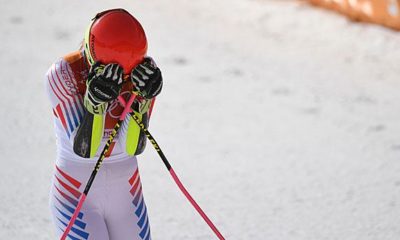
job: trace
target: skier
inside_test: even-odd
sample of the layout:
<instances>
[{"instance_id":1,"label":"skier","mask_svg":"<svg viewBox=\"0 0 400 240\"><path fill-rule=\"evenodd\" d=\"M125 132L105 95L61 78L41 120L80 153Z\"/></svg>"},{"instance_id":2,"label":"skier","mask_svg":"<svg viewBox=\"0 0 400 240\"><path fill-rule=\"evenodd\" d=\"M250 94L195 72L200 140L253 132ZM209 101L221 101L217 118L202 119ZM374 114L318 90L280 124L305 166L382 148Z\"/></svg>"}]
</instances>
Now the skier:
<instances>
[{"instance_id":1,"label":"skier","mask_svg":"<svg viewBox=\"0 0 400 240\"><path fill-rule=\"evenodd\" d=\"M98 158L123 108L116 98L122 95L126 101L133 90L137 96L131 108L147 127L156 96L161 92L163 82L160 70L151 58L147 56L147 40L142 26L130 13L122 9L112 9L97 14L93 19L85 35L82 49L65 56L53 64L46 74L46 86L55 118L55 129L57 141L57 156L50 194L50 207L57 234L60 238L66 228ZM144 151L146 140L145 135L128 114L121 126L99 171L88 196L69 234L69 239L116 240L151 239L148 215L143 196L136 156Z\"/></svg>"}]
</instances>

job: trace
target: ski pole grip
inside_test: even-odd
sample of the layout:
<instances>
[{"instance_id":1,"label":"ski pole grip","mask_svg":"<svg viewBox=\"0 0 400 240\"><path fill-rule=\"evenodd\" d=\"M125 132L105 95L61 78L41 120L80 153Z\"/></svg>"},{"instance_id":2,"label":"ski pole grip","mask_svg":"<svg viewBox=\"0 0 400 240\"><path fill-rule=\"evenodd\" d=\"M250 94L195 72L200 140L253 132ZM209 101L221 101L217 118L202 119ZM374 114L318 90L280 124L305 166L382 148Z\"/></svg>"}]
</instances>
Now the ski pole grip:
<instances>
[{"instance_id":1,"label":"ski pole grip","mask_svg":"<svg viewBox=\"0 0 400 240\"><path fill-rule=\"evenodd\" d=\"M125 119L126 115L131 111L130 105L131 106L136 97L137 96L133 93L132 92L132 97L130 97L127 104L126 102L122 96L118 96L118 100L121 102L124 107L124 110L120 116L119 120L120 119L121 120ZM130 106L128 107L125 106Z\"/></svg>"}]
</instances>

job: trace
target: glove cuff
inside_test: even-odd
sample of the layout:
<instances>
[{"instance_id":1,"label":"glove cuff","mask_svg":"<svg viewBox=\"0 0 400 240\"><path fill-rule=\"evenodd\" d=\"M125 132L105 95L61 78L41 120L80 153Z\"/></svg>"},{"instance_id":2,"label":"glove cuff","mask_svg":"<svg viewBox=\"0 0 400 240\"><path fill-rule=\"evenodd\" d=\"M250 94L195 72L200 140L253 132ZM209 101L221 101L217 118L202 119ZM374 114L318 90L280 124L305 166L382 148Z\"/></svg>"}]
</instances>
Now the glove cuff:
<instances>
[{"instance_id":1,"label":"glove cuff","mask_svg":"<svg viewBox=\"0 0 400 240\"><path fill-rule=\"evenodd\" d=\"M147 113L150 108L152 100L153 99L144 99L144 98L140 100L139 101L138 97L132 105L132 110L138 113L143 115L143 114Z\"/></svg>"},{"instance_id":2,"label":"glove cuff","mask_svg":"<svg viewBox=\"0 0 400 240\"><path fill-rule=\"evenodd\" d=\"M105 113L107 109L108 105L108 103L106 102L96 102L90 94L89 91L86 91L84 98L84 107L92 114L98 114L100 115Z\"/></svg>"}]
</instances>

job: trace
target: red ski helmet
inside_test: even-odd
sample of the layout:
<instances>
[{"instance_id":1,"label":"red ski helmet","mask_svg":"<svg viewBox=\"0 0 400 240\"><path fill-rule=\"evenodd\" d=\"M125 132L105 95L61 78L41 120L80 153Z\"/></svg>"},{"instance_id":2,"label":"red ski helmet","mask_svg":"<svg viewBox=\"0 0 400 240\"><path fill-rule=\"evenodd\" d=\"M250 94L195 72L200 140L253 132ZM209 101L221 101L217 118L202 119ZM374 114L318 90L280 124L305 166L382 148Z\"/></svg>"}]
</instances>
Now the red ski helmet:
<instances>
[{"instance_id":1,"label":"red ski helmet","mask_svg":"<svg viewBox=\"0 0 400 240\"><path fill-rule=\"evenodd\" d=\"M147 51L147 41L145 33L141 25L130 13L123 9L112 9L97 14L93 19L86 32L84 40L84 49L86 57L90 65L92 65L97 61L105 64L112 63L117 63L123 67L125 74L129 74L134 67L142 61Z\"/></svg>"}]
</instances>

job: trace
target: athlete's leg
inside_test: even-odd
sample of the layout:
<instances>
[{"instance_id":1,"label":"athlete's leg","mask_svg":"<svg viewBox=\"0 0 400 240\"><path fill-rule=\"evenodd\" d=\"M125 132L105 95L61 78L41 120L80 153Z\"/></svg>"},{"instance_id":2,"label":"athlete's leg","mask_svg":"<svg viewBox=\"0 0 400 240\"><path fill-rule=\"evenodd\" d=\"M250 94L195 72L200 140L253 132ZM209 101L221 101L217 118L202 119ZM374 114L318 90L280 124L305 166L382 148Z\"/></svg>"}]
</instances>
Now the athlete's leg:
<instances>
[{"instance_id":1,"label":"athlete's leg","mask_svg":"<svg viewBox=\"0 0 400 240\"><path fill-rule=\"evenodd\" d=\"M87 165L81 165L74 163L57 162L57 164L50 192L50 207L54 224L56 228L57 237L61 237L75 209L86 180L90 174L92 166ZM91 191L83 205L82 209L69 234L69 239L76 240L80 239L91 240L109 240L108 232L104 217L104 207L103 194L99 190L99 186L97 183L97 188L91 189ZM96 180L102 180L101 176Z\"/></svg>"},{"instance_id":2,"label":"athlete's leg","mask_svg":"<svg viewBox=\"0 0 400 240\"><path fill-rule=\"evenodd\" d=\"M110 240L150 240L151 238L149 221L147 211L142 192L142 187L135 157L127 161L105 165L107 177L108 198L105 217L109 233Z\"/></svg>"}]
</instances>

